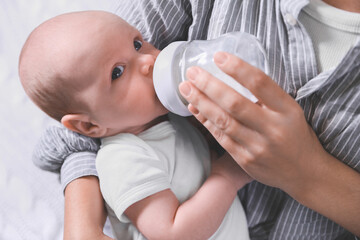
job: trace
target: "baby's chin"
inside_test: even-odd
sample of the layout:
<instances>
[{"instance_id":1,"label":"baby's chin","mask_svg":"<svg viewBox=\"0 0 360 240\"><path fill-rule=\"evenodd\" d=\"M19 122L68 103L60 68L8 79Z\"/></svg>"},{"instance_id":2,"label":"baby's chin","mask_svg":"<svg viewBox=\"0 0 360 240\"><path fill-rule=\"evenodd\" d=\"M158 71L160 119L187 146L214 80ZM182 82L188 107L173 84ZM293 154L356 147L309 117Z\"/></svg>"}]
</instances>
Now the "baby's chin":
<instances>
[{"instance_id":1,"label":"baby's chin","mask_svg":"<svg viewBox=\"0 0 360 240\"><path fill-rule=\"evenodd\" d=\"M156 103L158 106L160 110L159 116L161 116L169 113L170 112L161 102L156 94L155 95L156 100L155 98Z\"/></svg>"}]
</instances>

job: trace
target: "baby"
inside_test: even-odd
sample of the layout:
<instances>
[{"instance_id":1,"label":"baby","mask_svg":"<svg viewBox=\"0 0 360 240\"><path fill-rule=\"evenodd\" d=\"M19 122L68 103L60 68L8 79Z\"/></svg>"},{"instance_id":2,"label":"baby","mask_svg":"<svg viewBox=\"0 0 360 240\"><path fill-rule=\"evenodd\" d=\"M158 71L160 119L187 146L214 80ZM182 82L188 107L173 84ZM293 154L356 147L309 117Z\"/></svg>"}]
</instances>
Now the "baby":
<instances>
[{"instance_id":1,"label":"baby","mask_svg":"<svg viewBox=\"0 0 360 240\"><path fill-rule=\"evenodd\" d=\"M28 38L20 55L19 68L20 79L27 94L42 110L71 130L90 137L101 138L101 148L98 153L96 163L102 193L107 205L109 216L116 238L126 239L249 239L245 214L237 196L237 191L252 179L226 154L218 160L214 159L210 168L210 152L207 144L201 134L184 119L170 114L159 101L154 90L152 78L153 65L160 51L144 40L138 31L116 15L100 11L87 11L60 15L45 22L35 29Z\"/></svg>"}]
</instances>

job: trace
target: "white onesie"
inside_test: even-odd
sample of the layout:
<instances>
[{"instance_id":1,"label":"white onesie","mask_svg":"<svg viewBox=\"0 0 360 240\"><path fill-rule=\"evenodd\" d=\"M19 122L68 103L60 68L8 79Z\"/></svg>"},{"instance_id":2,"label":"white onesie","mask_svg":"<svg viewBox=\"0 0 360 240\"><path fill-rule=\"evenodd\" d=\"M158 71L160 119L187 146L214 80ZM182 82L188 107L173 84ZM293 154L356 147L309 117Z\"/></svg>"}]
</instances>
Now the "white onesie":
<instances>
[{"instance_id":1,"label":"white onesie","mask_svg":"<svg viewBox=\"0 0 360 240\"><path fill-rule=\"evenodd\" d=\"M101 191L107 204L110 221L117 239L146 239L131 223L124 213L127 208L136 202L165 189L171 189L181 203L190 198L200 187L210 172L210 156L207 144L198 131L189 124L186 120L170 114L170 120L160 123L137 135L125 133L102 139L102 144L96 159L96 166L99 176ZM226 215L220 227L211 239L249 239L245 214L239 199L236 198Z\"/></svg>"}]
</instances>

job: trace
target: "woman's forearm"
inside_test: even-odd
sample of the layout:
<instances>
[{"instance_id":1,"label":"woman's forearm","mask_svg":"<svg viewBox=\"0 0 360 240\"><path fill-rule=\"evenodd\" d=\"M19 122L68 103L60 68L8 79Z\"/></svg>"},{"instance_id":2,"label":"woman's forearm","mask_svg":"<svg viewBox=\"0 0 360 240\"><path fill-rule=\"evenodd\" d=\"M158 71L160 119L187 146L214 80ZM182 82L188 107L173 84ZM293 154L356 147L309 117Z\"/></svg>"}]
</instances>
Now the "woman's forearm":
<instances>
[{"instance_id":1,"label":"woman's forearm","mask_svg":"<svg viewBox=\"0 0 360 240\"><path fill-rule=\"evenodd\" d=\"M64 240L97 239L108 239L103 233L103 228L106 218L106 212L104 206L104 202L100 190L98 178L94 176L85 176L77 179L68 184L65 190L65 212L64 235Z\"/></svg>"},{"instance_id":2,"label":"woman's forearm","mask_svg":"<svg viewBox=\"0 0 360 240\"><path fill-rule=\"evenodd\" d=\"M292 196L301 203L306 206L327 217L336 222L351 232L360 237L360 174L353 169L346 165L329 154L325 152L323 155L321 160L323 163L316 168L317 172L308 178L301 186L297 188Z\"/></svg>"}]
</instances>

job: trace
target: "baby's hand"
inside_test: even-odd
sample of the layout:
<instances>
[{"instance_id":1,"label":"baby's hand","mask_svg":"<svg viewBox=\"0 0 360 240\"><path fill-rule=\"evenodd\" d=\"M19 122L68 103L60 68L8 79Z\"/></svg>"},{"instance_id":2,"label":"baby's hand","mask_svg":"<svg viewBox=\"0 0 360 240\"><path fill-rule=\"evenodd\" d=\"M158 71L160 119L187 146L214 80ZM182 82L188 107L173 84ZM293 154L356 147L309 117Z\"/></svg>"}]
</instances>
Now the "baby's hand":
<instances>
[{"instance_id":1,"label":"baby's hand","mask_svg":"<svg viewBox=\"0 0 360 240\"><path fill-rule=\"evenodd\" d=\"M237 190L241 188L245 185L253 180L233 159L227 152L220 157L221 158L216 157L215 158L216 154L213 154L212 161L212 174L216 174L220 175L229 181L236 189Z\"/></svg>"}]
</instances>

